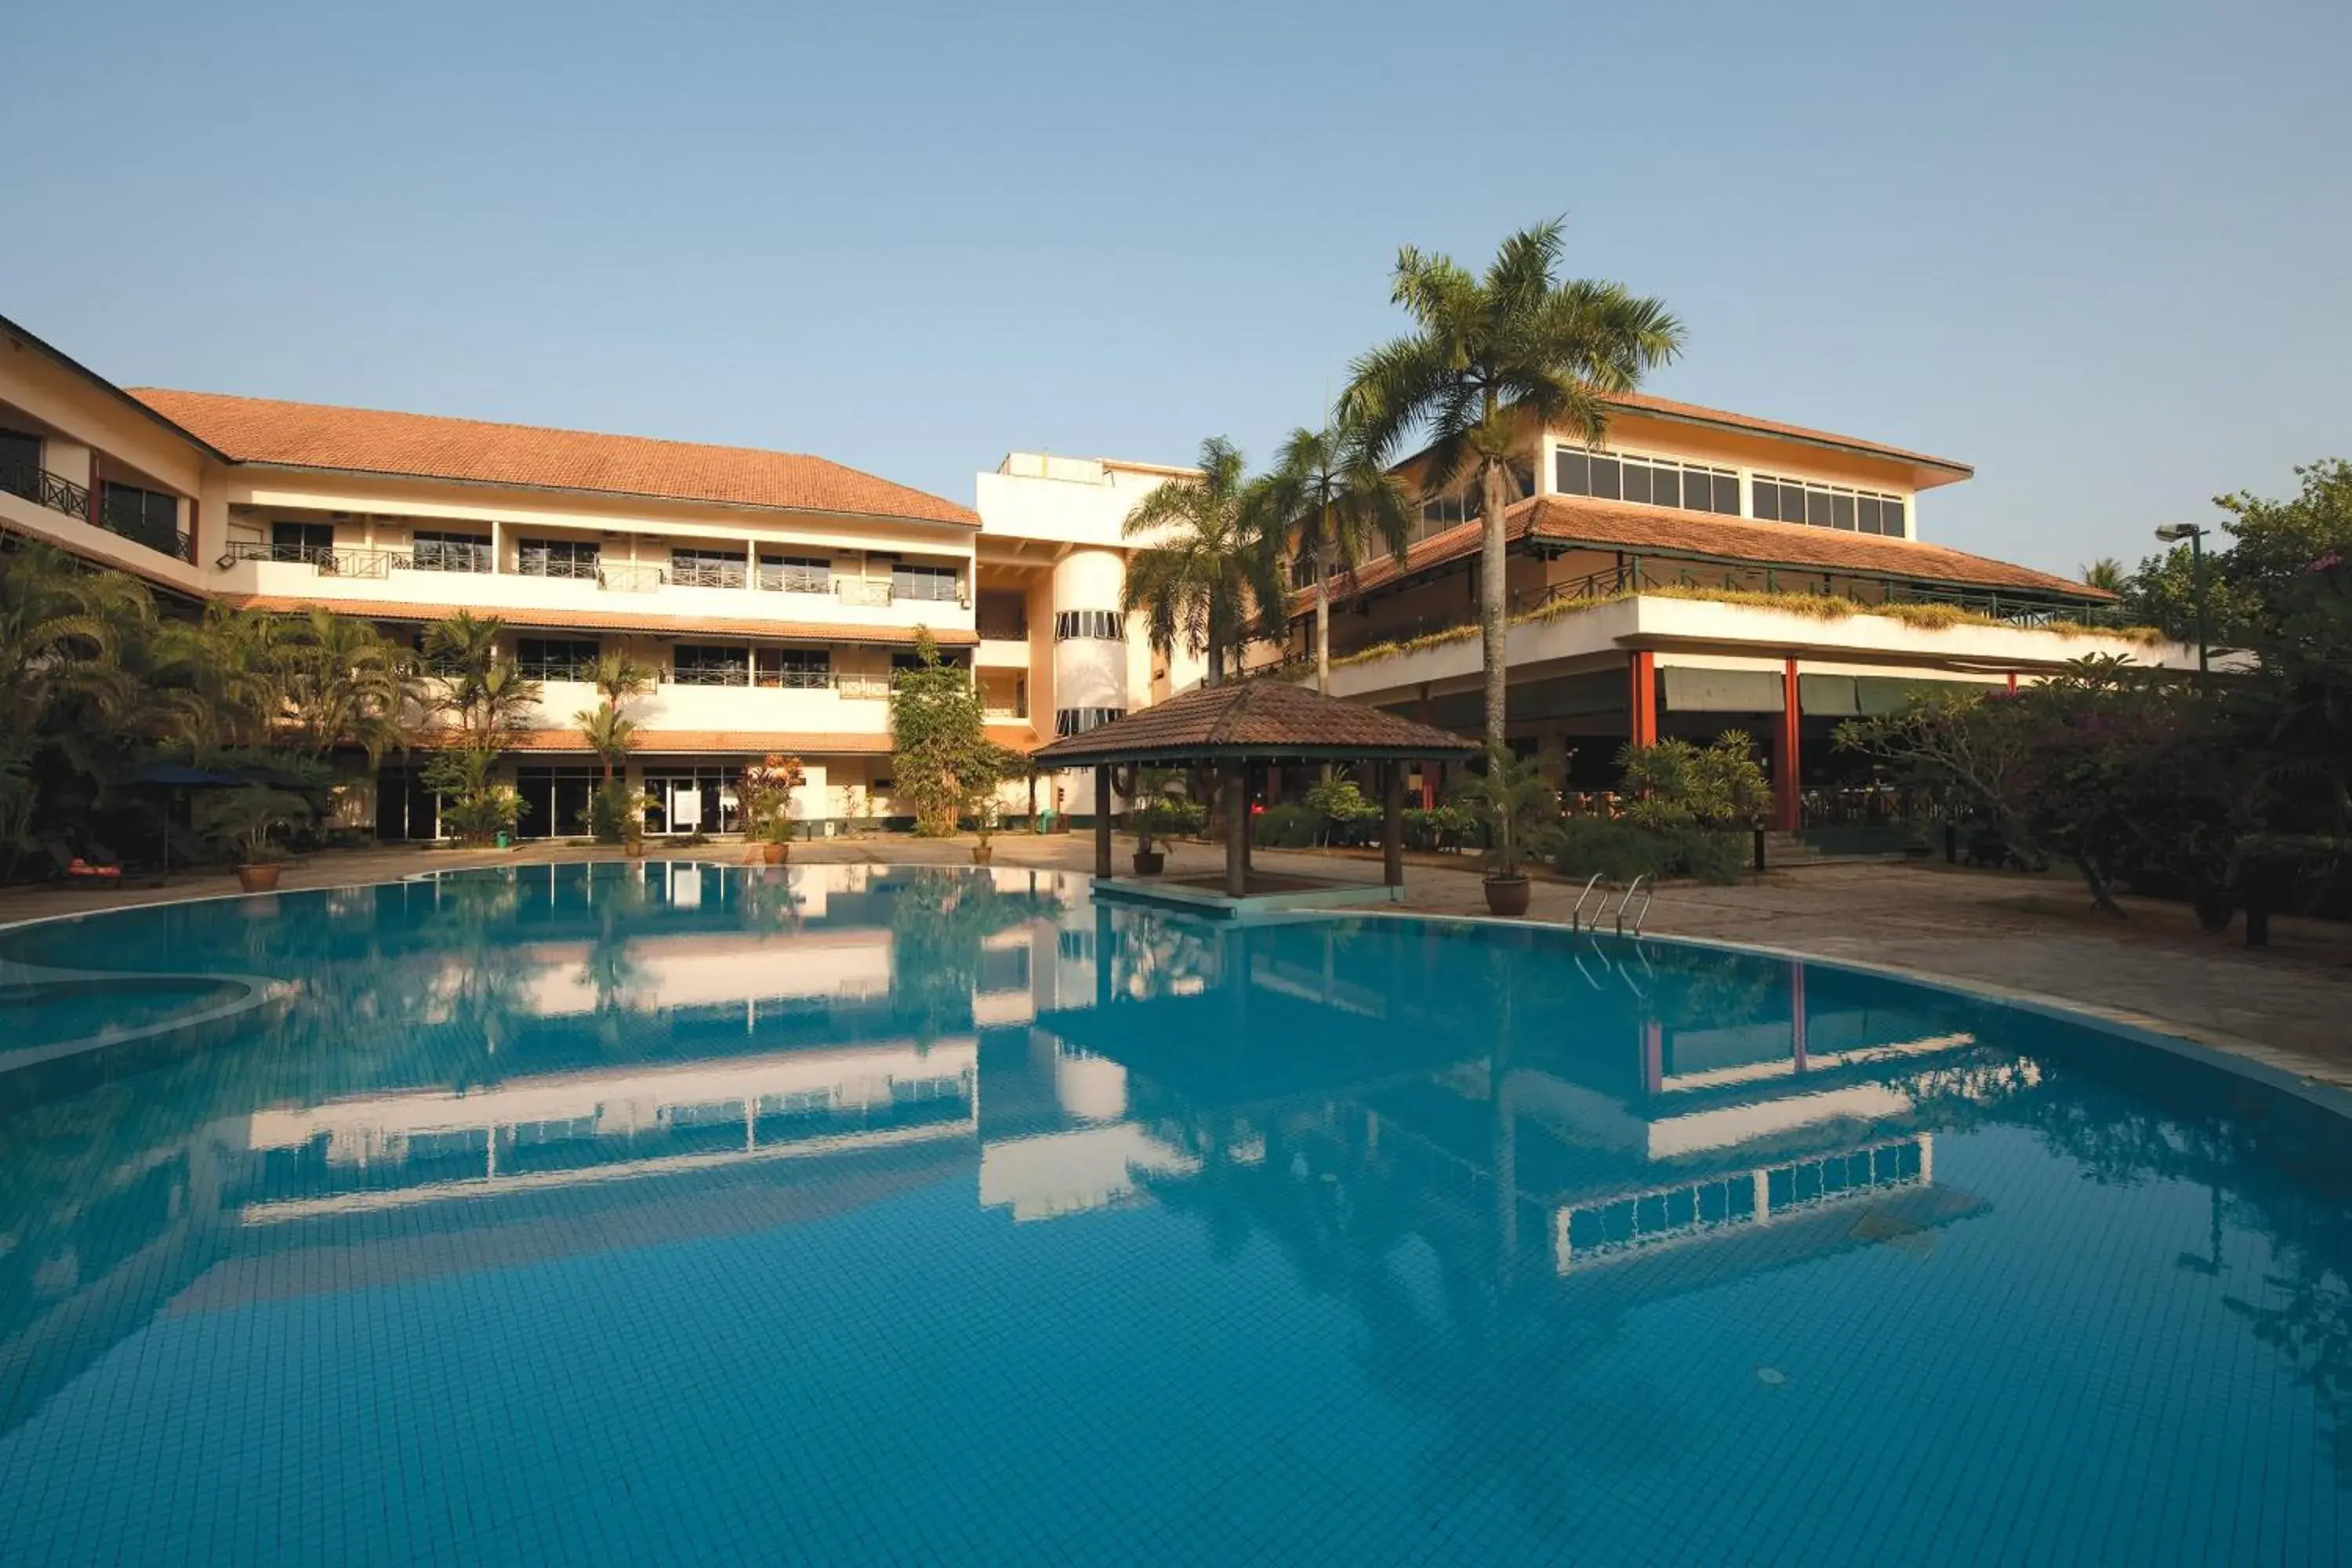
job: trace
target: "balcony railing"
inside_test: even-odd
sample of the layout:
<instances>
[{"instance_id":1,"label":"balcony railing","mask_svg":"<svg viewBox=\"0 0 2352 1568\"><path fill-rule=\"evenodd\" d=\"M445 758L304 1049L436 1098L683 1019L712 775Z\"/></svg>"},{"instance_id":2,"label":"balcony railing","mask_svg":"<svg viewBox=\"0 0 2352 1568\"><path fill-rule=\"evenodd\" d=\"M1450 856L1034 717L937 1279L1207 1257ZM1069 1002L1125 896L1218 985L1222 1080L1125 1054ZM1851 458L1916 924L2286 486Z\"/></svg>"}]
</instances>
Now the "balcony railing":
<instances>
[{"instance_id":1,"label":"balcony railing","mask_svg":"<svg viewBox=\"0 0 2352 1568\"><path fill-rule=\"evenodd\" d=\"M413 570L488 574L493 571L493 558L490 547L483 543L460 543L439 541L418 540L413 544L409 566Z\"/></svg>"},{"instance_id":2,"label":"balcony railing","mask_svg":"<svg viewBox=\"0 0 2352 1568\"><path fill-rule=\"evenodd\" d=\"M604 568L596 558L553 557L525 553L518 559L517 574L535 577L587 581L597 581Z\"/></svg>"},{"instance_id":3,"label":"balcony railing","mask_svg":"<svg viewBox=\"0 0 2352 1568\"><path fill-rule=\"evenodd\" d=\"M314 567L320 574L365 579L383 579L394 567L407 568L411 559L404 552L365 549L348 549L236 540L226 546L215 563L224 570L239 562L255 561L305 564Z\"/></svg>"},{"instance_id":4,"label":"balcony railing","mask_svg":"<svg viewBox=\"0 0 2352 1568\"><path fill-rule=\"evenodd\" d=\"M985 640L1026 641L1028 635L1025 620L1020 618L992 617L984 616L977 624L977 636Z\"/></svg>"},{"instance_id":5,"label":"balcony railing","mask_svg":"<svg viewBox=\"0 0 2352 1568\"><path fill-rule=\"evenodd\" d=\"M893 591L890 582L847 578L836 578L834 588L845 605L877 607L886 607L892 604Z\"/></svg>"},{"instance_id":6,"label":"balcony railing","mask_svg":"<svg viewBox=\"0 0 2352 1568\"><path fill-rule=\"evenodd\" d=\"M91 516L89 489L31 463L0 460L0 491L16 495L57 512L88 521Z\"/></svg>"},{"instance_id":7,"label":"balcony railing","mask_svg":"<svg viewBox=\"0 0 2352 1568\"><path fill-rule=\"evenodd\" d=\"M618 563L601 567L594 574L600 589L614 592L647 593L660 589L665 580L664 571L661 567L638 564Z\"/></svg>"},{"instance_id":8,"label":"balcony railing","mask_svg":"<svg viewBox=\"0 0 2352 1568\"><path fill-rule=\"evenodd\" d=\"M919 575L895 577L888 585L890 595L894 598L930 602L962 603L963 590L959 581L951 575Z\"/></svg>"}]
</instances>

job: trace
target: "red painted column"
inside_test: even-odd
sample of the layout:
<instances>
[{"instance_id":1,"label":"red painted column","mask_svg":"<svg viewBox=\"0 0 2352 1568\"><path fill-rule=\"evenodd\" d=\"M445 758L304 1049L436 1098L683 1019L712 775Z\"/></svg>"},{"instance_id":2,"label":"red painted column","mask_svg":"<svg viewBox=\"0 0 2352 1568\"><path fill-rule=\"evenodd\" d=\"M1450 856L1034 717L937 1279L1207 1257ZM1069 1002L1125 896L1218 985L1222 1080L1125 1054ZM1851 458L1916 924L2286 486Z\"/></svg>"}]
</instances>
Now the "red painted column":
<instances>
[{"instance_id":1,"label":"red painted column","mask_svg":"<svg viewBox=\"0 0 2352 1568\"><path fill-rule=\"evenodd\" d=\"M1635 746L1654 745L1657 739L1656 684L1654 653L1649 650L1636 650L1630 655L1629 679L1630 741Z\"/></svg>"},{"instance_id":2,"label":"red painted column","mask_svg":"<svg viewBox=\"0 0 2352 1568\"><path fill-rule=\"evenodd\" d=\"M2018 689L2018 679L2016 672L2011 671L2007 673L2007 690L2013 695Z\"/></svg>"},{"instance_id":3,"label":"red painted column","mask_svg":"<svg viewBox=\"0 0 2352 1568\"><path fill-rule=\"evenodd\" d=\"M1773 752L1774 827L1781 832L1796 832L1801 828L1801 726L1800 683L1796 659L1792 656L1784 661L1784 700L1780 724L1775 733Z\"/></svg>"}]
</instances>

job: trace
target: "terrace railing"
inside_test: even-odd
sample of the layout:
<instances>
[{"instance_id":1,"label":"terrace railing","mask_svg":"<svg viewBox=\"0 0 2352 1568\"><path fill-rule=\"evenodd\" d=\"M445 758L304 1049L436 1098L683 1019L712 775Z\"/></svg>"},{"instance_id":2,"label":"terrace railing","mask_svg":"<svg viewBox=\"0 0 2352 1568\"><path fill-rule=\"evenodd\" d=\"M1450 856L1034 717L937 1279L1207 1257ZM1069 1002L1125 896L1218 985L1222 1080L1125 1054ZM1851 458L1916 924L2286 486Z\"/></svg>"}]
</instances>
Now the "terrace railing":
<instances>
[{"instance_id":1,"label":"terrace railing","mask_svg":"<svg viewBox=\"0 0 2352 1568\"><path fill-rule=\"evenodd\" d=\"M665 570L659 566L625 563L599 565L593 574L599 589L611 592L647 593L658 590L666 580Z\"/></svg>"},{"instance_id":2,"label":"terrace railing","mask_svg":"<svg viewBox=\"0 0 2352 1568\"><path fill-rule=\"evenodd\" d=\"M88 521L91 517L91 505L89 489L31 463L0 460L0 492L11 493L58 513Z\"/></svg>"},{"instance_id":3,"label":"terrace railing","mask_svg":"<svg viewBox=\"0 0 2352 1568\"><path fill-rule=\"evenodd\" d=\"M411 561L405 553L388 551L287 544L271 542L230 541L215 563L223 570L246 560L311 565L320 574L362 579L383 579L395 567L406 568Z\"/></svg>"}]
</instances>

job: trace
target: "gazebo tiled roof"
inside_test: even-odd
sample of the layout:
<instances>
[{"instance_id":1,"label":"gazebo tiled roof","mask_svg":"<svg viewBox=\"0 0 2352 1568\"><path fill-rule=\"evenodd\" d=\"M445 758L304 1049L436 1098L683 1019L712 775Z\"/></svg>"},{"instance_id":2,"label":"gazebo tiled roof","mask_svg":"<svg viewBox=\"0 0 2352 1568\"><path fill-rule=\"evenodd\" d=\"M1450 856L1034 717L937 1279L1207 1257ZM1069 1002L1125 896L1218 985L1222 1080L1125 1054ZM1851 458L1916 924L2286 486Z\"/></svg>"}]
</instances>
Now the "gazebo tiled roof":
<instances>
[{"instance_id":1,"label":"gazebo tiled roof","mask_svg":"<svg viewBox=\"0 0 2352 1568\"><path fill-rule=\"evenodd\" d=\"M1033 755L1041 767L1066 767L1112 763L1197 762L1213 759L1264 761L1414 760L1472 755L1478 745L1455 734L1369 706L1328 698L1287 682L1272 679L1196 689L1105 725L1047 743Z\"/></svg>"}]
</instances>

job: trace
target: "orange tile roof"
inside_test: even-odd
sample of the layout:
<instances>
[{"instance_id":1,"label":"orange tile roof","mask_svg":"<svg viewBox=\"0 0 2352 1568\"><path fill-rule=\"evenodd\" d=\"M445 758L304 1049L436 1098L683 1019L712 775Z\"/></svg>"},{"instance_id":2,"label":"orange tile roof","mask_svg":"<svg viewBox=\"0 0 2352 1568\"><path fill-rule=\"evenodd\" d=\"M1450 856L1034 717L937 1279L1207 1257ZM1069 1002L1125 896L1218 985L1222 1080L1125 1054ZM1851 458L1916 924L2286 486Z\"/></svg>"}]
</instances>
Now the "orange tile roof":
<instances>
[{"instance_id":1,"label":"orange tile roof","mask_svg":"<svg viewBox=\"0 0 2352 1568\"><path fill-rule=\"evenodd\" d=\"M1507 539L1517 542L1527 537L1634 553L1650 551L1722 561L1959 586L2037 592L2088 601L2108 601L2113 595L2077 581L1920 542L1640 505L1549 496L1520 501L1505 514ZM1477 552L1482 525L1474 520L1414 543L1402 563L1385 556L1349 578L1335 578L1335 596L1342 599ZM1294 615L1311 607L1311 593L1294 597Z\"/></svg>"},{"instance_id":2,"label":"orange tile roof","mask_svg":"<svg viewBox=\"0 0 2352 1568\"><path fill-rule=\"evenodd\" d=\"M635 732L633 752L657 754L700 753L823 755L889 755L895 748L887 733L807 732L645 729ZM508 737L502 750L511 752L587 754L592 750L578 729L540 729L520 731ZM987 734L998 743L1024 752L1034 748L1040 739L1033 728L1024 725L987 725ZM457 743L457 732L446 730L420 731L411 737L412 745L426 751Z\"/></svg>"},{"instance_id":3,"label":"orange tile roof","mask_svg":"<svg viewBox=\"0 0 2352 1568\"><path fill-rule=\"evenodd\" d=\"M1376 708L1318 695L1306 688L1276 679L1196 689L1080 734L1057 740L1034 753L1039 764L1063 766L1139 761L1247 757L1423 758L1464 755L1477 751L1474 742Z\"/></svg>"},{"instance_id":4,"label":"orange tile roof","mask_svg":"<svg viewBox=\"0 0 2352 1568\"><path fill-rule=\"evenodd\" d=\"M978 527L977 513L949 500L809 455L215 394L142 387L128 389L140 402L225 453L235 461L776 509L904 519Z\"/></svg>"},{"instance_id":5,"label":"orange tile roof","mask_svg":"<svg viewBox=\"0 0 2352 1568\"><path fill-rule=\"evenodd\" d=\"M1974 473L1971 465L1860 438L1710 407L1671 400L1639 392L1628 392L1607 396L1606 403L1629 412L1746 430L1760 434L1792 438L1945 470L1961 478Z\"/></svg>"},{"instance_id":6,"label":"orange tile roof","mask_svg":"<svg viewBox=\"0 0 2352 1568\"><path fill-rule=\"evenodd\" d=\"M483 618L494 617L509 626L540 628L631 631L664 636L726 636L860 645L911 646L917 640L917 628L693 616L663 616L649 612L460 606L443 604L356 599L292 598L280 595L222 595L219 599L230 607L283 613L320 608L348 616L382 621L428 622L446 619L462 607ZM940 647L973 647L979 640L977 632L962 628L934 628L931 633Z\"/></svg>"}]
</instances>

